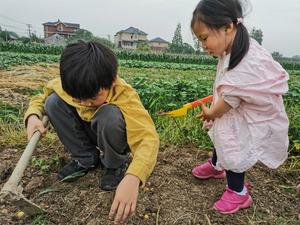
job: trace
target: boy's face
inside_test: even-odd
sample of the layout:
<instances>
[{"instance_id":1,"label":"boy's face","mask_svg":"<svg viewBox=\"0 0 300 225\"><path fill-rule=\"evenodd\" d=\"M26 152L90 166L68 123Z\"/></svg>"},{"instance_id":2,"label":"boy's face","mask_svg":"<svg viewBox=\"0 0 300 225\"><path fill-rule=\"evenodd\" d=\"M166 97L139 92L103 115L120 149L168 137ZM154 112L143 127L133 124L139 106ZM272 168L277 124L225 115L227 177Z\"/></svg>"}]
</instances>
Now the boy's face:
<instances>
[{"instance_id":1,"label":"boy's face","mask_svg":"<svg viewBox=\"0 0 300 225\"><path fill-rule=\"evenodd\" d=\"M100 106L105 103L105 102L107 98L109 93L109 89L100 89L100 90L96 96L92 98L82 100L73 98L73 101L80 104L81 105L87 107L96 108Z\"/></svg>"}]
</instances>

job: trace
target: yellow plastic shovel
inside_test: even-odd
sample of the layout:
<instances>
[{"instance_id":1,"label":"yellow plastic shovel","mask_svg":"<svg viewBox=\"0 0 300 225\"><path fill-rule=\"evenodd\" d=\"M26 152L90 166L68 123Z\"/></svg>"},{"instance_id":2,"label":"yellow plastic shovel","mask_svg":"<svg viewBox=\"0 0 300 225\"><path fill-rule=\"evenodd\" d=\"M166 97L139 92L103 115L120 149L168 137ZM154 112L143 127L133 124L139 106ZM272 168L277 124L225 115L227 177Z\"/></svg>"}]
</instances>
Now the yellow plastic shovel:
<instances>
[{"instance_id":1,"label":"yellow plastic shovel","mask_svg":"<svg viewBox=\"0 0 300 225\"><path fill-rule=\"evenodd\" d=\"M173 117L185 116L187 114L187 110L197 106L201 104L206 104L204 103L211 102L213 100L213 96L211 95L206 97L205 97L192 102L186 104L182 107L178 109L172 111L166 112L162 112L157 115L164 115L168 116Z\"/></svg>"}]
</instances>

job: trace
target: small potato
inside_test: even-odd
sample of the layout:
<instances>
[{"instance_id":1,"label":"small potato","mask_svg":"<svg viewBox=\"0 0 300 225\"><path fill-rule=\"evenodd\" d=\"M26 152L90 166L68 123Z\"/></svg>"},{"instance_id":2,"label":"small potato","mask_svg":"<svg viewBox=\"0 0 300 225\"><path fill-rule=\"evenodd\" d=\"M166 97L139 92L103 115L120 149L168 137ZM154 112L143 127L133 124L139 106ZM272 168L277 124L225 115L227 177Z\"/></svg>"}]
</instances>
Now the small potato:
<instances>
[{"instance_id":1,"label":"small potato","mask_svg":"<svg viewBox=\"0 0 300 225\"><path fill-rule=\"evenodd\" d=\"M298 184L296 188L297 191L300 195L300 184Z\"/></svg>"},{"instance_id":2,"label":"small potato","mask_svg":"<svg viewBox=\"0 0 300 225\"><path fill-rule=\"evenodd\" d=\"M25 213L22 211L18 211L16 214L17 218L20 219L24 217Z\"/></svg>"}]
</instances>

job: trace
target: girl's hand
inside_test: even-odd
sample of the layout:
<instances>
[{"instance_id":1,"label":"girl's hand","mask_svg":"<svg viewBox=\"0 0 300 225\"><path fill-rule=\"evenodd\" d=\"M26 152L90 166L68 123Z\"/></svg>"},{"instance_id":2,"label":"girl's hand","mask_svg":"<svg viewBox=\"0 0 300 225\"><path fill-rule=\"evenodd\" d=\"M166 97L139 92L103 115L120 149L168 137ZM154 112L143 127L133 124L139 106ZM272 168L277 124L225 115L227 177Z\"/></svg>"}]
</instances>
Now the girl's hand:
<instances>
[{"instance_id":1,"label":"girl's hand","mask_svg":"<svg viewBox=\"0 0 300 225\"><path fill-rule=\"evenodd\" d=\"M34 115L30 115L27 120L27 139L29 140L32 136L35 133L33 132L39 131L42 135L43 137L46 133L47 129L46 130L42 122L37 116L33 114Z\"/></svg>"},{"instance_id":2,"label":"girl's hand","mask_svg":"<svg viewBox=\"0 0 300 225\"><path fill-rule=\"evenodd\" d=\"M208 121L206 122L212 121L216 118L214 117L212 109L207 107L203 104L201 104L202 112L195 117L198 118L204 121Z\"/></svg>"},{"instance_id":3,"label":"girl's hand","mask_svg":"<svg viewBox=\"0 0 300 225\"><path fill-rule=\"evenodd\" d=\"M212 121L217 118L221 117L227 112L233 108L228 104L228 103L223 100L223 98L219 98L219 100L213 105L209 108L207 107L203 104L201 104L202 112L196 117L201 119L204 121L208 121L206 122Z\"/></svg>"}]
</instances>

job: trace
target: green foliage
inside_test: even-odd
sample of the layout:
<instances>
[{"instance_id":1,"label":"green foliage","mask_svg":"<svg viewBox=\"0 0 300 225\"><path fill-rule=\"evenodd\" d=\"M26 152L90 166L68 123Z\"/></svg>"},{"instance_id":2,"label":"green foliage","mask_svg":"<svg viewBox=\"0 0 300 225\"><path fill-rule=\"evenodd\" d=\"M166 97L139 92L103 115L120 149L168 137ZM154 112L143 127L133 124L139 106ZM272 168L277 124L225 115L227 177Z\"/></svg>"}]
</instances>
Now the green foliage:
<instances>
[{"instance_id":1,"label":"green foliage","mask_svg":"<svg viewBox=\"0 0 300 225\"><path fill-rule=\"evenodd\" d=\"M12 66L17 65L30 65L36 63L42 62L49 63L56 63L58 62L60 57L56 55L35 54L18 53L10 52L0 52L0 69L7 69Z\"/></svg>"},{"instance_id":2,"label":"green foliage","mask_svg":"<svg viewBox=\"0 0 300 225\"><path fill-rule=\"evenodd\" d=\"M275 59L279 59L283 58L283 55L280 53L276 51L272 53L272 57Z\"/></svg>"},{"instance_id":3,"label":"green foliage","mask_svg":"<svg viewBox=\"0 0 300 225\"><path fill-rule=\"evenodd\" d=\"M57 154L55 155L54 155L49 159L43 159L33 156L31 162L33 166L34 166L43 172L45 172L49 171L51 167L55 167L58 166L59 162L59 155Z\"/></svg>"},{"instance_id":4,"label":"green foliage","mask_svg":"<svg viewBox=\"0 0 300 225\"><path fill-rule=\"evenodd\" d=\"M43 159L38 159L37 157L33 156L32 161L31 160L32 165L40 169L40 170L45 172L46 171L49 169L49 165L45 162L47 161Z\"/></svg>"},{"instance_id":5,"label":"green foliage","mask_svg":"<svg viewBox=\"0 0 300 225\"><path fill-rule=\"evenodd\" d=\"M178 63L158 62L145 61L129 60L119 60L119 64L121 67L136 68L148 68L163 69L167 69L186 70L194 70L192 71L199 70L212 70L214 71L216 67L215 65L204 65L190 64Z\"/></svg>"},{"instance_id":6,"label":"green foliage","mask_svg":"<svg viewBox=\"0 0 300 225\"><path fill-rule=\"evenodd\" d=\"M15 32L9 31L0 31L0 38L4 41L8 41L12 39L10 38L18 39L19 37Z\"/></svg>"},{"instance_id":7,"label":"green foliage","mask_svg":"<svg viewBox=\"0 0 300 225\"><path fill-rule=\"evenodd\" d=\"M176 28L172 41L169 47L168 51L174 53L192 54L196 52L195 51L193 47L187 43L183 43L183 41L181 33L181 24L179 23Z\"/></svg>"},{"instance_id":8,"label":"green foliage","mask_svg":"<svg viewBox=\"0 0 300 225\"><path fill-rule=\"evenodd\" d=\"M35 89L30 89L28 92L29 95L31 96L35 96L35 95L43 93L43 86L40 86Z\"/></svg>"},{"instance_id":9,"label":"green foliage","mask_svg":"<svg viewBox=\"0 0 300 225\"><path fill-rule=\"evenodd\" d=\"M148 61L163 62L179 63L196 64L215 65L217 64L217 60L210 56L191 55L189 54L181 54L165 53L167 52L161 53L146 52L130 51L115 51L115 52L119 59L130 60Z\"/></svg>"},{"instance_id":10,"label":"green foliage","mask_svg":"<svg viewBox=\"0 0 300 225\"><path fill-rule=\"evenodd\" d=\"M34 217L32 223L31 221L31 225L44 225L48 224L48 220L46 216L47 215L42 214L40 215L38 215Z\"/></svg>"},{"instance_id":11,"label":"green foliage","mask_svg":"<svg viewBox=\"0 0 300 225\"><path fill-rule=\"evenodd\" d=\"M199 113L200 107L189 111L188 115L184 117L174 118L157 116L157 113L161 111L169 111L178 108L187 103L211 94L212 80L202 77L191 79L185 79L181 78L169 80L163 79L153 79L146 76L141 76L139 77L134 77L131 81L132 86L137 90L146 109L150 112L158 130L160 137L163 142L168 143L183 145L188 143L192 143L200 146L204 148L210 148L211 143L206 133L206 131L202 130L202 122L196 119L195 120L195 115Z\"/></svg>"},{"instance_id":12,"label":"green foliage","mask_svg":"<svg viewBox=\"0 0 300 225\"><path fill-rule=\"evenodd\" d=\"M250 36L254 39L261 45L263 40L263 33L261 29L256 29L254 26L251 31Z\"/></svg>"},{"instance_id":13,"label":"green foliage","mask_svg":"<svg viewBox=\"0 0 300 225\"><path fill-rule=\"evenodd\" d=\"M36 34L32 33L34 34L31 34L31 39L30 37L31 41L31 42L38 43L44 43L44 39L43 38L39 38Z\"/></svg>"},{"instance_id":14,"label":"green foliage","mask_svg":"<svg viewBox=\"0 0 300 225\"><path fill-rule=\"evenodd\" d=\"M181 32L181 24L179 24L181 23L177 24L176 30L175 30L173 38L171 43L169 47L169 51L175 53L183 53L183 42Z\"/></svg>"},{"instance_id":15,"label":"green foliage","mask_svg":"<svg viewBox=\"0 0 300 225\"><path fill-rule=\"evenodd\" d=\"M187 54L194 54L195 52L194 48L189 44L187 43L183 43L182 53Z\"/></svg>"},{"instance_id":16,"label":"green foliage","mask_svg":"<svg viewBox=\"0 0 300 225\"><path fill-rule=\"evenodd\" d=\"M0 122L3 123L3 122L8 123L13 123L20 122L21 120L21 118L20 113L21 115L20 109L19 109L1 101L0 102Z\"/></svg>"},{"instance_id":17,"label":"green foliage","mask_svg":"<svg viewBox=\"0 0 300 225\"><path fill-rule=\"evenodd\" d=\"M114 48L114 44L109 40L105 38L101 38L93 35L93 33L87 30L83 29L78 29L69 39L68 37L67 43L75 43L81 40L88 42L89 41L93 41L98 42L110 48Z\"/></svg>"},{"instance_id":18,"label":"green foliage","mask_svg":"<svg viewBox=\"0 0 300 225\"><path fill-rule=\"evenodd\" d=\"M201 128L201 122L196 121L194 117L200 108L190 110L188 116L180 118L158 117L156 112L163 111L169 111L180 107L184 104L192 101L204 96L211 94L212 82L211 75L215 69L216 59L208 56L186 55L163 53L156 53L125 51L116 51L121 68L135 68L137 69L125 70L132 72L130 79L130 83L136 88L146 108L151 113L163 141L170 143L184 144L191 142L208 148L211 144L205 132ZM289 132L290 146L290 153L291 157L299 155L300 141L299 131L300 129L300 81L299 77L300 73L300 63L295 59L280 58L280 62L292 75L289 84L289 91L284 98L285 103L290 122ZM5 69L12 65L29 64L41 62L47 63L58 62L60 55L15 53L12 51L31 52L36 53L40 51L50 52L54 52L59 49L55 46L55 51L51 48L44 48L44 45L29 44L27 45L18 43L10 44L0 42L0 50L7 49L11 52L0 52L0 69ZM2 102L0 102L0 123L21 123L21 114L19 109ZM41 159L35 159L34 164L42 170L47 170L51 164ZM27 90L25 94L34 95L41 92L42 88L38 88L37 91ZM138 71L137 75L132 71Z\"/></svg>"},{"instance_id":19,"label":"green foliage","mask_svg":"<svg viewBox=\"0 0 300 225\"><path fill-rule=\"evenodd\" d=\"M91 33L90 31L83 29L79 29L73 34L75 35L73 35L67 39L67 43L74 43L78 41L79 40L87 41L91 41L93 37L92 31Z\"/></svg>"},{"instance_id":20,"label":"green foliage","mask_svg":"<svg viewBox=\"0 0 300 225\"><path fill-rule=\"evenodd\" d=\"M285 97L284 97L286 108L290 123L289 128L290 152L290 155L299 155L300 153L300 100L300 81L295 82L293 78L289 83L289 91Z\"/></svg>"},{"instance_id":21,"label":"green foliage","mask_svg":"<svg viewBox=\"0 0 300 225\"><path fill-rule=\"evenodd\" d=\"M26 53L45 54L52 54L57 55L62 53L63 47L59 46L51 46L38 43L32 43L12 42L0 42L0 51L4 52L5 51L11 52Z\"/></svg>"},{"instance_id":22,"label":"green foliage","mask_svg":"<svg viewBox=\"0 0 300 225\"><path fill-rule=\"evenodd\" d=\"M175 31L174 34L171 44L171 46L176 47L181 47L183 45L183 41L181 31L181 25L182 24L178 23Z\"/></svg>"},{"instance_id":23,"label":"green foliage","mask_svg":"<svg viewBox=\"0 0 300 225\"><path fill-rule=\"evenodd\" d=\"M189 64L212 65L216 65L217 60L210 56L204 55L185 54L163 53L159 53L135 51L123 51L115 50L115 53L119 59L128 60L151 61L160 62L183 63ZM63 47L53 46L48 46L41 44L32 43L28 44L24 44L19 42L0 42L0 51L16 52L21 53L32 53L36 54L40 53L44 54L57 55L63 51ZM22 59L19 64L16 58L25 57L23 56L11 55L5 56L9 53L0 53L0 69L5 69L12 65L26 64L30 64L38 62L58 62L59 56L44 56L39 60L34 60L34 62L28 58L28 63ZM287 70L300 70L300 62L297 57L293 58L279 58L281 59L274 58ZM186 46L182 52L190 52L192 47L188 45L182 44ZM32 56L27 56L31 58L37 58ZM103 39L103 43L108 39ZM11 64L10 61L15 61ZM109 41L108 43L105 45L109 45ZM37 57L39 58L42 56Z\"/></svg>"},{"instance_id":24,"label":"green foliage","mask_svg":"<svg viewBox=\"0 0 300 225\"><path fill-rule=\"evenodd\" d=\"M144 76L134 77L131 82L133 86L139 94L142 100L144 105L150 112L155 113L162 110L167 111L181 106L186 103L211 94L212 81L206 79L200 78L193 80L175 79L166 81L165 79L160 79L154 80L148 77Z\"/></svg>"},{"instance_id":25,"label":"green foliage","mask_svg":"<svg viewBox=\"0 0 300 225\"><path fill-rule=\"evenodd\" d=\"M146 51L146 52L150 51L150 45L149 44L145 42L140 42L142 43L138 43L137 48L138 51Z\"/></svg>"},{"instance_id":26,"label":"green foliage","mask_svg":"<svg viewBox=\"0 0 300 225\"><path fill-rule=\"evenodd\" d=\"M115 44L113 43L108 39L99 37L95 37L91 40L94 41L95 41L100 43L112 49L116 46L113 45Z\"/></svg>"}]
</instances>

